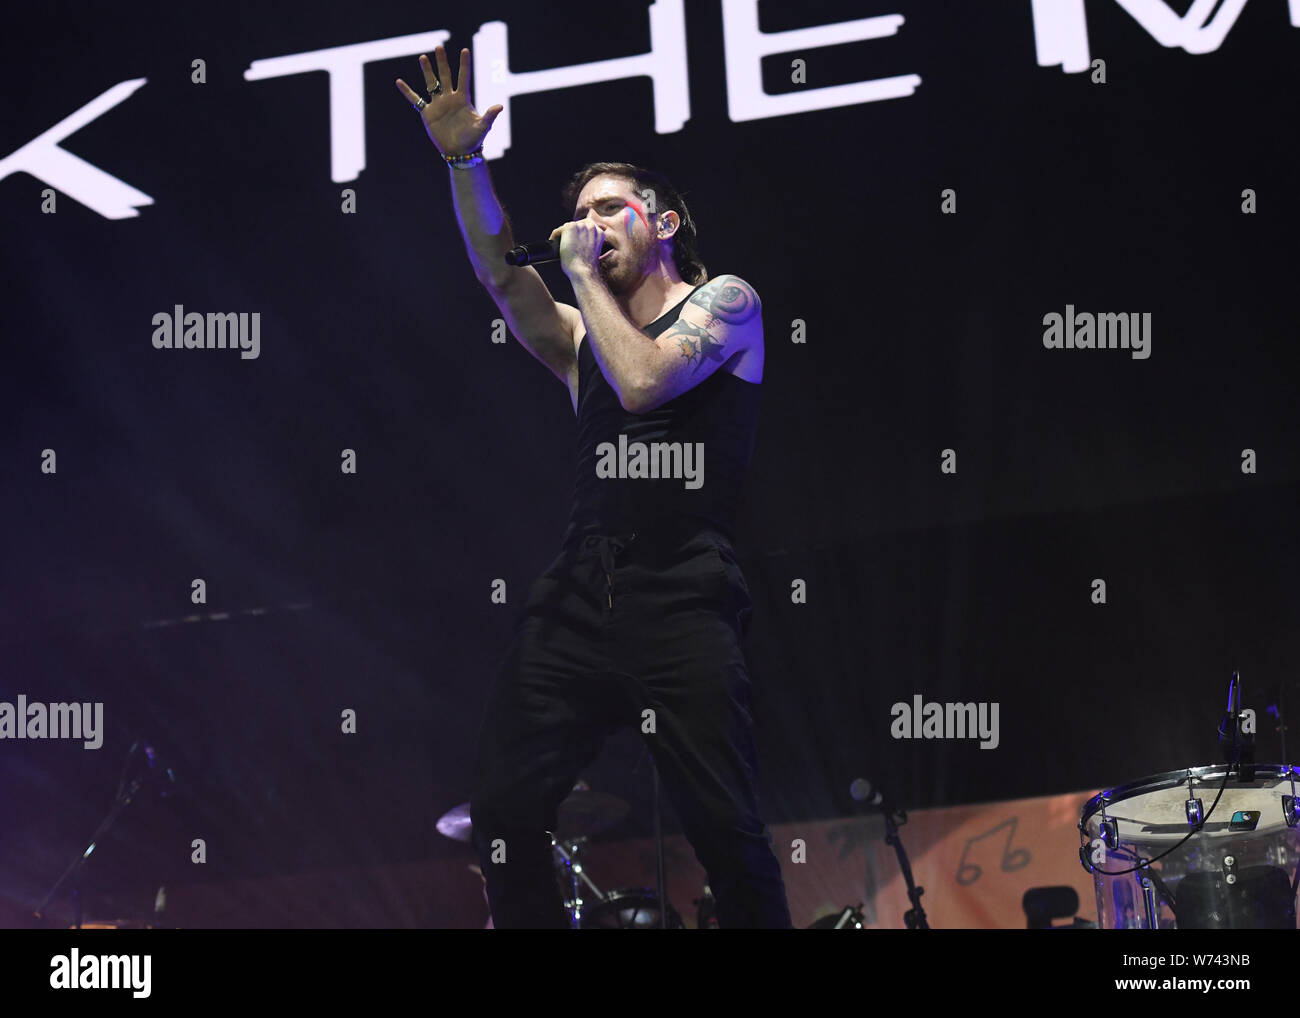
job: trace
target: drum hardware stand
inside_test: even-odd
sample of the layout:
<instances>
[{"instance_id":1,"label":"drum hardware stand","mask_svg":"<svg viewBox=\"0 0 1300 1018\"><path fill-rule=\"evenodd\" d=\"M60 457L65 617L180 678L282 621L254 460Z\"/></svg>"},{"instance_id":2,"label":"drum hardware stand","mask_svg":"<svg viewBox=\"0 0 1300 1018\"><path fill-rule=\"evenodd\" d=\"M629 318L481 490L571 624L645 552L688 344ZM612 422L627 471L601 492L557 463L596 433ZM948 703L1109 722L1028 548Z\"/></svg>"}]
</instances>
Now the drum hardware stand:
<instances>
[{"instance_id":1,"label":"drum hardware stand","mask_svg":"<svg viewBox=\"0 0 1300 1018\"><path fill-rule=\"evenodd\" d=\"M577 929L581 927L582 911L584 904L580 883L585 883L591 890L597 901L605 900L605 895L590 878L580 860L580 851L585 838L569 838L567 850L552 833L552 842L553 850L558 857L570 895L570 920L572 928Z\"/></svg>"},{"instance_id":2,"label":"drum hardware stand","mask_svg":"<svg viewBox=\"0 0 1300 1018\"><path fill-rule=\"evenodd\" d=\"M1143 894L1144 909L1147 921L1147 929L1154 930L1159 930L1158 909L1154 884L1149 878L1149 870L1143 870L1140 884Z\"/></svg>"},{"instance_id":3,"label":"drum hardware stand","mask_svg":"<svg viewBox=\"0 0 1300 1018\"><path fill-rule=\"evenodd\" d=\"M1149 897L1148 916L1149 920L1158 915L1158 903L1154 897L1157 890L1177 921L1177 901L1175 895L1155 870L1150 868L1150 860L1142 857L1139 861L1138 867L1141 877L1144 896ZM1159 927L1153 923L1148 928L1158 929Z\"/></svg>"}]
</instances>

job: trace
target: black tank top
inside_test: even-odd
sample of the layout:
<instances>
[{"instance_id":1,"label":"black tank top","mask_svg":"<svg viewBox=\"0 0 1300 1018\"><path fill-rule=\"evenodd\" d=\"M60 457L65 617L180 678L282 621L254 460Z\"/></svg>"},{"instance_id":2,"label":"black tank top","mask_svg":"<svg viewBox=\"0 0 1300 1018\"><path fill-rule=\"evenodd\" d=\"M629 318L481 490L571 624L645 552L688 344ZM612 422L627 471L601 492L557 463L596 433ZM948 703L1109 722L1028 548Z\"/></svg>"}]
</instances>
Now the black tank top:
<instances>
[{"instance_id":1,"label":"black tank top","mask_svg":"<svg viewBox=\"0 0 1300 1018\"><path fill-rule=\"evenodd\" d=\"M595 530L613 532L675 530L712 527L732 540L734 519L756 437L760 384L744 381L719 367L708 378L674 399L644 414L626 412L598 366L587 336L578 348L579 386L577 405L577 472L569 532ZM692 293L641 331L656 338L675 323Z\"/></svg>"}]
</instances>

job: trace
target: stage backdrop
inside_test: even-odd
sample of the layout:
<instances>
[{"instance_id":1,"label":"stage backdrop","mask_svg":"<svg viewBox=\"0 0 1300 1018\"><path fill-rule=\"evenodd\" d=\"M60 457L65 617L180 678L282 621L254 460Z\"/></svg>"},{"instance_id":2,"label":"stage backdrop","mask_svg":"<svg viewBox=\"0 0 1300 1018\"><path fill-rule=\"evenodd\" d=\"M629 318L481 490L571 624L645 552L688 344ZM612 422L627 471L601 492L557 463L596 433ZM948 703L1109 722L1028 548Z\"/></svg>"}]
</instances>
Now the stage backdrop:
<instances>
[{"instance_id":1,"label":"stage backdrop","mask_svg":"<svg viewBox=\"0 0 1300 1018\"><path fill-rule=\"evenodd\" d=\"M485 150L519 240L543 239L567 217L559 187L585 161L628 160L659 169L687 193L709 274L738 273L761 294L767 351L759 441L737 542L756 606L749 640L763 811L781 829L843 816L860 775L909 808L948 807L1097 788L1219 758L1214 733L1233 669L1260 717L1260 760L1282 757L1278 716L1300 701L1296 510L1300 486L1294 267L1296 135L1288 108L1300 84L1300 3L1272 0L1218 7L1146 0L1023 0L954 4L859 0L806 4L727 0L412 5L30 4L7 12L1 51L0 201L4 230L2 517L5 539L0 702L100 704L94 739L0 738L0 891L35 905L109 810L120 778L148 764L133 744L153 747L153 783L100 842L82 892L161 885L463 857L433 830L440 813L468 798L471 751L488 690L527 586L556 553L573 481L574 418L564 389L508 335L468 264L452 211L447 171L393 80L419 82L418 53L472 48L475 105L505 104ZM649 776L635 734L614 737L586 780L632 807L610 837L639 838L649 830ZM247 316L242 349L157 349L157 318L195 313ZM541 271L557 300L574 294L554 264Z\"/></svg>"}]
</instances>

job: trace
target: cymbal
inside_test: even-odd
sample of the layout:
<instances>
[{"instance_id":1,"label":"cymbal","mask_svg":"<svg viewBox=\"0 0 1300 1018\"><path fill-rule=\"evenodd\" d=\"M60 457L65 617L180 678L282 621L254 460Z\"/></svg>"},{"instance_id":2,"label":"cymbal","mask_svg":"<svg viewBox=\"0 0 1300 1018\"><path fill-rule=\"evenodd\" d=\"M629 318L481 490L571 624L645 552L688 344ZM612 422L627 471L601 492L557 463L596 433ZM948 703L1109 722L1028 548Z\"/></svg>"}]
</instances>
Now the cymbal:
<instances>
[{"instance_id":1,"label":"cymbal","mask_svg":"<svg viewBox=\"0 0 1300 1018\"><path fill-rule=\"evenodd\" d=\"M629 811L629 806L624 800L612 794L588 791L577 791L570 795L559 808L557 837L566 839L594 836L612 827L624 819Z\"/></svg>"},{"instance_id":2,"label":"cymbal","mask_svg":"<svg viewBox=\"0 0 1300 1018\"><path fill-rule=\"evenodd\" d=\"M466 802L454 807L443 815L437 822L437 831L450 839L468 843L471 835L470 803Z\"/></svg>"},{"instance_id":3,"label":"cymbal","mask_svg":"<svg viewBox=\"0 0 1300 1018\"><path fill-rule=\"evenodd\" d=\"M625 801L614 795L581 789L571 793L559 808L556 838L568 839L594 836L612 827L625 818L630 808ZM450 839L467 843L471 841L472 826L469 802L452 807L437 822L437 831Z\"/></svg>"}]
</instances>

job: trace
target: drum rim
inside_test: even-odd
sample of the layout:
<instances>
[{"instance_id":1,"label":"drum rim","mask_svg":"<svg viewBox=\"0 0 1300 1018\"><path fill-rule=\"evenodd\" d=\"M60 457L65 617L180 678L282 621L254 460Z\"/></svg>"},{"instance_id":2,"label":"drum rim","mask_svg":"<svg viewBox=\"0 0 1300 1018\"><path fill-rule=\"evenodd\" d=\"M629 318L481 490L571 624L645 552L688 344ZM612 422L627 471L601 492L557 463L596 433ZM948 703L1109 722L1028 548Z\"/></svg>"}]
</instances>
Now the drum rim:
<instances>
[{"instance_id":1,"label":"drum rim","mask_svg":"<svg viewBox=\"0 0 1300 1018\"><path fill-rule=\"evenodd\" d=\"M1139 779L1133 782L1102 791L1087 800L1081 809L1078 829L1083 832L1088 821L1100 812L1102 798L1106 799L1108 807L1142 793L1159 791L1186 784L1189 774L1196 779L1208 778L1222 780L1225 774L1241 766L1220 763L1199 766L1164 772ZM1300 781L1300 768L1284 764L1258 763L1253 765L1257 777L1285 778L1293 772Z\"/></svg>"}]
</instances>

